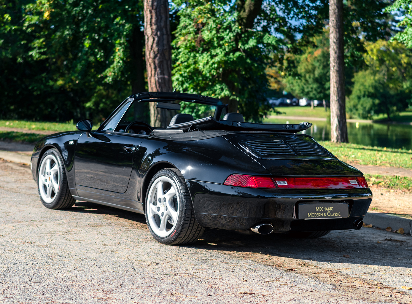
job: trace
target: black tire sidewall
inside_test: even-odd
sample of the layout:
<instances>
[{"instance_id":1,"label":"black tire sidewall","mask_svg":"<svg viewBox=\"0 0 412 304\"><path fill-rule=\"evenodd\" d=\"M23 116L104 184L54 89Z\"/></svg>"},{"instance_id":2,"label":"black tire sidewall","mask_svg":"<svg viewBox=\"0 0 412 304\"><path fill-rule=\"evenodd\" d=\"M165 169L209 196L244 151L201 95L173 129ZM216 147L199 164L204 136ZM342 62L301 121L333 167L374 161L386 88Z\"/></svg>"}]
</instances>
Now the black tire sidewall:
<instances>
[{"instance_id":1,"label":"black tire sidewall","mask_svg":"<svg viewBox=\"0 0 412 304\"><path fill-rule=\"evenodd\" d=\"M62 192L62 187L64 187L64 183L65 169L63 165L63 162L59 152L54 148L47 150L43 155L39 164L37 171L37 182L38 192L41 200L44 206L50 209L54 209L59 205L63 191ZM55 156L60 171L59 178L59 189L52 202L50 203L45 202L42 197L40 191L40 181L39 176L40 176L39 172L41 167L44 160L48 155L52 155Z\"/></svg>"},{"instance_id":2,"label":"black tire sidewall","mask_svg":"<svg viewBox=\"0 0 412 304\"><path fill-rule=\"evenodd\" d=\"M154 175L150 182L146 196L145 205L145 212L146 222L152 235L155 239L161 243L166 244L170 244L174 243L179 236L182 231L183 227L183 223L185 219L188 208L188 204L192 205L191 204L191 200L188 201L188 192L187 188L185 184L175 171L170 169L163 169ZM178 221L173 230L169 235L165 237L161 237L156 234L152 229L149 222L148 217L148 213L147 209L149 205L148 202L150 190L154 182L161 176L165 176L171 179L175 184L179 201L180 202L179 206L178 215Z\"/></svg>"}]
</instances>

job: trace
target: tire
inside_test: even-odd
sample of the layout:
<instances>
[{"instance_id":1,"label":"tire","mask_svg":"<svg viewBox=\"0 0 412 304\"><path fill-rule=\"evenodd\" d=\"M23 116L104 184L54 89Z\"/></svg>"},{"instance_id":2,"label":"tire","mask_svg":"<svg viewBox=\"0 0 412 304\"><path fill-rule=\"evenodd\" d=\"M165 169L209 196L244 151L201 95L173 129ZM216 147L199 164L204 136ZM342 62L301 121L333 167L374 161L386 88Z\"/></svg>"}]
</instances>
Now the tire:
<instances>
[{"instance_id":1,"label":"tire","mask_svg":"<svg viewBox=\"0 0 412 304\"><path fill-rule=\"evenodd\" d=\"M290 232L289 235L290 236L294 238L302 238L313 239L322 237L328 234L331 231L305 231L301 232Z\"/></svg>"},{"instance_id":2,"label":"tire","mask_svg":"<svg viewBox=\"0 0 412 304\"><path fill-rule=\"evenodd\" d=\"M194 242L203 234L204 228L198 222L195 217L191 199L183 177L177 169L163 169L156 173L152 179L149 185L146 198L145 211L146 221L152 235L158 242L169 245L186 244Z\"/></svg>"},{"instance_id":3,"label":"tire","mask_svg":"<svg viewBox=\"0 0 412 304\"><path fill-rule=\"evenodd\" d=\"M40 199L45 207L56 210L61 209L66 209L71 207L74 205L75 201L70 192L67 181L67 178L61 155L56 149L53 148L46 151L42 157L38 169L37 177L38 183L38 190L40 197Z\"/></svg>"}]
</instances>

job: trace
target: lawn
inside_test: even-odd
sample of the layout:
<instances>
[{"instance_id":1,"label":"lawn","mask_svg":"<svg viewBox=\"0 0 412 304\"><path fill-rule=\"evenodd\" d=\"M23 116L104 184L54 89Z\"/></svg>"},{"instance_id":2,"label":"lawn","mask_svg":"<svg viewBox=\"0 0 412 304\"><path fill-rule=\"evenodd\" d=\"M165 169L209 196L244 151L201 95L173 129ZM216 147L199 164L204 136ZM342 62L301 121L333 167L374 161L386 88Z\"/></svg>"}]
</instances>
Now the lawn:
<instances>
[{"instance_id":1,"label":"lawn","mask_svg":"<svg viewBox=\"0 0 412 304\"><path fill-rule=\"evenodd\" d=\"M389 176L365 174L365 177L367 181L369 186L373 186L372 185L384 188L391 189L401 190L405 191L412 192L412 178L407 177L393 176Z\"/></svg>"},{"instance_id":2,"label":"lawn","mask_svg":"<svg viewBox=\"0 0 412 304\"><path fill-rule=\"evenodd\" d=\"M46 135L31 133L16 132L10 131L0 131L0 140L4 140L21 142L30 143L34 143L44 137Z\"/></svg>"},{"instance_id":3,"label":"lawn","mask_svg":"<svg viewBox=\"0 0 412 304\"><path fill-rule=\"evenodd\" d=\"M60 132L67 131L71 131L76 130L76 128L73 122L60 123L50 122L38 122L19 120L0 120L0 127L17 128L31 130L44 130Z\"/></svg>"},{"instance_id":4,"label":"lawn","mask_svg":"<svg viewBox=\"0 0 412 304\"><path fill-rule=\"evenodd\" d=\"M323 107L315 107L312 109L309 107L292 106L290 107L276 107L276 110L285 114L277 115L278 119L283 117L281 116L289 116L308 117L315 117L326 118L330 117L330 111L328 107L326 113ZM276 115L276 114L273 113L269 115Z\"/></svg>"},{"instance_id":5,"label":"lawn","mask_svg":"<svg viewBox=\"0 0 412 304\"><path fill-rule=\"evenodd\" d=\"M379 147L372 147L346 143L342 144L333 143L326 141L320 141L319 143L326 148L341 160L353 164L370 165L394 167L412 168L412 150L394 149L390 149Z\"/></svg>"},{"instance_id":6,"label":"lawn","mask_svg":"<svg viewBox=\"0 0 412 304\"><path fill-rule=\"evenodd\" d=\"M314 107L312 110L311 107L292 106L290 107L276 107L276 110L283 113L278 115L272 112L270 115L281 119L283 115L284 116L309 117L313 117L324 118L330 119L330 110L328 107L326 113L323 107ZM402 112L395 116L391 117L391 120L395 122L412 122L412 110L410 109ZM387 116L383 114L373 116L373 120L377 122L387 122ZM266 123L270 123L270 119L265 119L264 122ZM356 116L351 118L356 119Z\"/></svg>"}]
</instances>

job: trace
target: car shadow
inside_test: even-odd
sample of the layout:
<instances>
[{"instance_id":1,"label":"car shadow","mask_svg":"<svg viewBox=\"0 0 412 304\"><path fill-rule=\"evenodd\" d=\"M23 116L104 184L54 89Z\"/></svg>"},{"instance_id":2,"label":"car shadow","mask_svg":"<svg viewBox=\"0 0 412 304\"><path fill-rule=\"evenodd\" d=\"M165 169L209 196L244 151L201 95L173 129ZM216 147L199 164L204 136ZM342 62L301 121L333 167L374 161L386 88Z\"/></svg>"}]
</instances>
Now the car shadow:
<instances>
[{"instance_id":1,"label":"car shadow","mask_svg":"<svg viewBox=\"0 0 412 304\"><path fill-rule=\"evenodd\" d=\"M412 268L412 261L409 256L412 248L412 237L392 233L371 228L364 228L359 231L354 230L334 231L323 237L315 239L295 238L285 234L258 235L249 231L233 231L217 229L207 229L200 239L193 244L183 246L198 249L240 254L245 257L257 260L252 256L257 256L269 258L286 258L329 263L343 263ZM86 202L77 202L74 207L66 210L70 212L92 213L110 215L145 225L146 223L144 215L107 206Z\"/></svg>"},{"instance_id":2,"label":"car shadow","mask_svg":"<svg viewBox=\"0 0 412 304\"><path fill-rule=\"evenodd\" d=\"M193 247L212 250L225 251L236 251L242 253L259 254L268 257L279 257L329 263L344 263L370 265L412 268L412 261L410 258L410 251L412 248L412 238L409 236L403 236L385 231L379 231L373 228L364 228L359 231L354 230L334 231L323 237L315 239L294 238L286 234L272 234L268 235L246 234L235 231L229 231L213 229L207 230L203 236Z\"/></svg>"},{"instance_id":3,"label":"car shadow","mask_svg":"<svg viewBox=\"0 0 412 304\"><path fill-rule=\"evenodd\" d=\"M120 218L136 222L143 224L146 224L145 215L137 213L112 207L98 204L89 202L81 202L77 201L74 206L68 209L62 210L67 212L88 213L100 214L111 215Z\"/></svg>"}]
</instances>

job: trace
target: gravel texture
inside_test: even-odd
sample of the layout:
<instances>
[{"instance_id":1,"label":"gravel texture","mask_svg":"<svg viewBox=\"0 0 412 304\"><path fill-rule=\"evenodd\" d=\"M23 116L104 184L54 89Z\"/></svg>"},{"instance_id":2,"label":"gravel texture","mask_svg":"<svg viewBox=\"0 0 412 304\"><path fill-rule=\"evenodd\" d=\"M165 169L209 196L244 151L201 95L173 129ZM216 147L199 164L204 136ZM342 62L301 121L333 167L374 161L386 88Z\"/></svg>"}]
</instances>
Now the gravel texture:
<instances>
[{"instance_id":1,"label":"gravel texture","mask_svg":"<svg viewBox=\"0 0 412 304\"><path fill-rule=\"evenodd\" d=\"M47 210L40 202L29 168L0 160L0 302L7 303L281 303L412 303L412 273L411 269L412 237L405 236L375 229L363 229L359 231L337 231L317 240L298 240L276 235L266 237L219 230L208 230L202 239L192 246L167 246L157 243L151 236L146 226L144 216L103 206L80 202L67 211Z\"/></svg>"}]
</instances>

